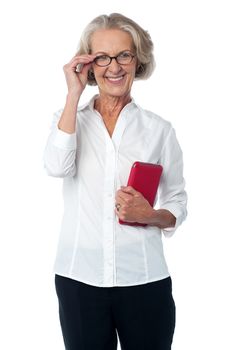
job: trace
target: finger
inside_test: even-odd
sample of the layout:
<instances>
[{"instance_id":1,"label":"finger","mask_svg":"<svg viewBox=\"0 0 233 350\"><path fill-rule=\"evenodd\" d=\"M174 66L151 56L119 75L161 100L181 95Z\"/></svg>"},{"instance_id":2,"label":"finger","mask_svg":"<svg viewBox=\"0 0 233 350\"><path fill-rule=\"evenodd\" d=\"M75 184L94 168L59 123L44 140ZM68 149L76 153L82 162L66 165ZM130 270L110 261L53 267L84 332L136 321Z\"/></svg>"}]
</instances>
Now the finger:
<instances>
[{"instance_id":1,"label":"finger","mask_svg":"<svg viewBox=\"0 0 233 350\"><path fill-rule=\"evenodd\" d=\"M98 56L95 54L81 54L77 53L73 56L76 57L87 57L92 58Z\"/></svg>"},{"instance_id":2,"label":"finger","mask_svg":"<svg viewBox=\"0 0 233 350\"><path fill-rule=\"evenodd\" d=\"M75 55L71 60L70 62L74 61L72 60L77 60L89 62L93 62L94 58L95 60L96 55Z\"/></svg>"},{"instance_id":3,"label":"finger","mask_svg":"<svg viewBox=\"0 0 233 350\"><path fill-rule=\"evenodd\" d=\"M120 206L121 208L125 206L126 204L126 203L123 199L118 196L116 196L115 201L115 206L119 204L120 204Z\"/></svg>"},{"instance_id":4,"label":"finger","mask_svg":"<svg viewBox=\"0 0 233 350\"><path fill-rule=\"evenodd\" d=\"M119 218L121 214L120 215L120 211L115 208L115 213L118 217Z\"/></svg>"},{"instance_id":5,"label":"finger","mask_svg":"<svg viewBox=\"0 0 233 350\"><path fill-rule=\"evenodd\" d=\"M93 63L78 63L75 67L75 71L78 73L82 73L86 74L89 69L91 68L92 64Z\"/></svg>"},{"instance_id":6,"label":"finger","mask_svg":"<svg viewBox=\"0 0 233 350\"><path fill-rule=\"evenodd\" d=\"M89 69L90 69L92 65L92 61L91 63L83 64L82 64L81 68L80 73L82 73L86 74Z\"/></svg>"},{"instance_id":7,"label":"finger","mask_svg":"<svg viewBox=\"0 0 233 350\"><path fill-rule=\"evenodd\" d=\"M91 65L93 63L93 59L81 57L82 58L75 59L72 63L72 65L76 66L80 64L80 65L84 66L87 65Z\"/></svg>"},{"instance_id":8,"label":"finger","mask_svg":"<svg viewBox=\"0 0 233 350\"><path fill-rule=\"evenodd\" d=\"M121 189L123 192L124 193L130 194L134 196L137 195L135 196L140 196L141 194L141 193L137 191L131 186L121 186Z\"/></svg>"},{"instance_id":9,"label":"finger","mask_svg":"<svg viewBox=\"0 0 233 350\"><path fill-rule=\"evenodd\" d=\"M87 64L92 63L95 57L96 56L76 56L72 58L65 66L72 67L74 67L78 65L79 64Z\"/></svg>"},{"instance_id":10,"label":"finger","mask_svg":"<svg viewBox=\"0 0 233 350\"><path fill-rule=\"evenodd\" d=\"M115 212L118 216L119 214L119 212L122 207L122 202L121 204L119 200L118 202L115 202Z\"/></svg>"},{"instance_id":11,"label":"finger","mask_svg":"<svg viewBox=\"0 0 233 350\"><path fill-rule=\"evenodd\" d=\"M130 222L128 223L133 222L134 222L136 221L131 219L131 221L127 216L127 214L123 211L116 211L116 215L117 215L119 219L125 222Z\"/></svg>"},{"instance_id":12,"label":"finger","mask_svg":"<svg viewBox=\"0 0 233 350\"><path fill-rule=\"evenodd\" d=\"M119 216L121 215L122 217L122 213L124 216L126 212L126 207L125 209L124 205L122 205L118 203L115 205L115 213Z\"/></svg>"},{"instance_id":13,"label":"finger","mask_svg":"<svg viewBox=\"0 0 233 350\"><path fill-rule=\"evenodd\" d=\"M73 62L71 63L69 63L63 67L64 71L73 71L77 73L81 73L81 72L85 74L88 72L86 72L91 66L92 64L93 63L88 60L83 60L77 59L79 60L73 60Z\"/></svg>"},{"instance_id":14,"label":"finger","mask_svg":"<svg viewBox=\"0 0 233 350\"><path fill-rule=\"evenodd\" d=\"M132 194L128 194L128 193L121 191L123 190L118 190L116 194L116 201L118 202L120 201L124 203L129 204L132 202L133 198Z\"/></svg>"}]
</instances>

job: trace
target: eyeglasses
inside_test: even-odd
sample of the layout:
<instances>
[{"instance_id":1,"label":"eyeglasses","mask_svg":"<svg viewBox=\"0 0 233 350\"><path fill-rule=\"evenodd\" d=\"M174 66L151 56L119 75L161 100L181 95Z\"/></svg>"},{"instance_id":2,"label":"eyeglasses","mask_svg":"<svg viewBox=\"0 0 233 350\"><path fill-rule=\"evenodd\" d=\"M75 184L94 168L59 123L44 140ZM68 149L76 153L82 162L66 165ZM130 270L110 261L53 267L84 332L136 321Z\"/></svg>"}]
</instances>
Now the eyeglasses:
<instances>
[{"instance_id":1,"label":"eyeglasses","mask_svg":"<svg viewBox=\"0 0 233 350\"><path fill-rule=\"evenodd\" d=\"M130 64L135 56L131 53L127 51L122 51L124 52L120 52L117 56L111 57L107 55L101 55L97 56L94 60L95 64L101 67L104 67L110 65L112 61L112 59L115 59L117 63L121 65L125 65Z\"/></svg>"}]
</instances>

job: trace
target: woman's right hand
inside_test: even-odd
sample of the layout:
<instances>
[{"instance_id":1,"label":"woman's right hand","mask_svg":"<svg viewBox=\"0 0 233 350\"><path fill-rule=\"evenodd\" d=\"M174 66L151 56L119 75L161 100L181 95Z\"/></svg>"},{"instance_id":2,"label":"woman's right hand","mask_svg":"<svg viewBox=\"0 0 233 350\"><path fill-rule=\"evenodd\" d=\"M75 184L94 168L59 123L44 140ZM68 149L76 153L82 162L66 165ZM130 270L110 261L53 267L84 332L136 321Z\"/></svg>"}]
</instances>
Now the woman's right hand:
<instances>
[{"instance_id":1,"label":"woman's right hand","mask_svg":"<svg viewBox=\"0 0 233 350\"><path fill-rule=\"evenodd\" d=\"M87 83L88 71L90 68L94 59L97 56L88 54L80 55L77 54L72 58L70 62L65 65L64 65L63 69L65 76L68 89L68 94L70 94L78 99L79 99L82 93L85 88ZM76 71L78 65L83 65L81 71L79 72Z\"/></svg>"}]
</instances>

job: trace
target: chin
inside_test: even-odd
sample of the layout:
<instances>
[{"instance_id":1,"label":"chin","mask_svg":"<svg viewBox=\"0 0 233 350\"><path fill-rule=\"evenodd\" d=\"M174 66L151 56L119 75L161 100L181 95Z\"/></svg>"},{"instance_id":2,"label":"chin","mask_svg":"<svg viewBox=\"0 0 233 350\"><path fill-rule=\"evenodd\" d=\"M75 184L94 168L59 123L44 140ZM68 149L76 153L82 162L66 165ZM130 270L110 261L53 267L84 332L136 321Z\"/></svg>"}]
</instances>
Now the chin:
<instances>
[{"instance_id":1,"label":"chin","mask_svg":"<svg viewBox=\"0 0 233 350\"><path fill-rule=\"evenodd\" d=\"M126 96L130 94L132 84L128 81L127 77L128 79L127 75L125 75L123 80L115 81L110 81L107 79L101 79L98 85L98 80L97 83L99 88L100 94L105 95L107 95L115 97L122 97Z\"/></svg>"},{"instance_id":2,"label":"chin","mask_svg":"<svg viewBox=\"0 0 233 350\"><path fill-rule=\"evenodd\" d=\"M100 89L100 91L104 94L117 97L122 97L130 94L130 89L128 88L112 87L110 88Z\"/></svg>"}]
</instances>

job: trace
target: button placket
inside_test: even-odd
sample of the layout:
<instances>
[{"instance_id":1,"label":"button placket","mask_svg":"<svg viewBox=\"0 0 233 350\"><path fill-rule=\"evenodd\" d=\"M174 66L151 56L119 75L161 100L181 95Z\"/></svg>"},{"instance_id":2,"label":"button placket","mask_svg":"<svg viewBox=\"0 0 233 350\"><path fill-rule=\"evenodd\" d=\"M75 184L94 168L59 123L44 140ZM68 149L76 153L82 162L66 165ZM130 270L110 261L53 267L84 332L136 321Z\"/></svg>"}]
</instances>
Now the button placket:
<instances>
[{"instance_id":1,"label":"button placket","mask_svg":"<svg viewBox=\"0 0 233 350\"><path fill-rule=\"evenodd\" d=\"M116 159L120 145L122 137L126 127L130 120L127 110L123 110L119 117L113 133L112 138L110 138L105 128L106 152L105 177L104 190L104 209L103 236L103 247L104 257L103 261L104 265L103 272L104 270L104 285L116 285L116 273L115 250L115 209L115 179L117 168ZM112 193L112 197L108 196L108 194Z\"/></svg>"},{"instance_id":2,"label":"button placket","mask_svg":"<svg viewBox=\"0 0 233 350\"><path fill-rule=\"evenodd\" d=\"M114 190L115 172L115 151L114 146L111 139L108 137L106 140L106 159L105 172L104 195L104 212L103 219L104 217L103 228L103 235L104 265L104 283L107 285L112 285L114 280L114 214L114 198L113 194Z\"/></svg>"}]
</instances>

